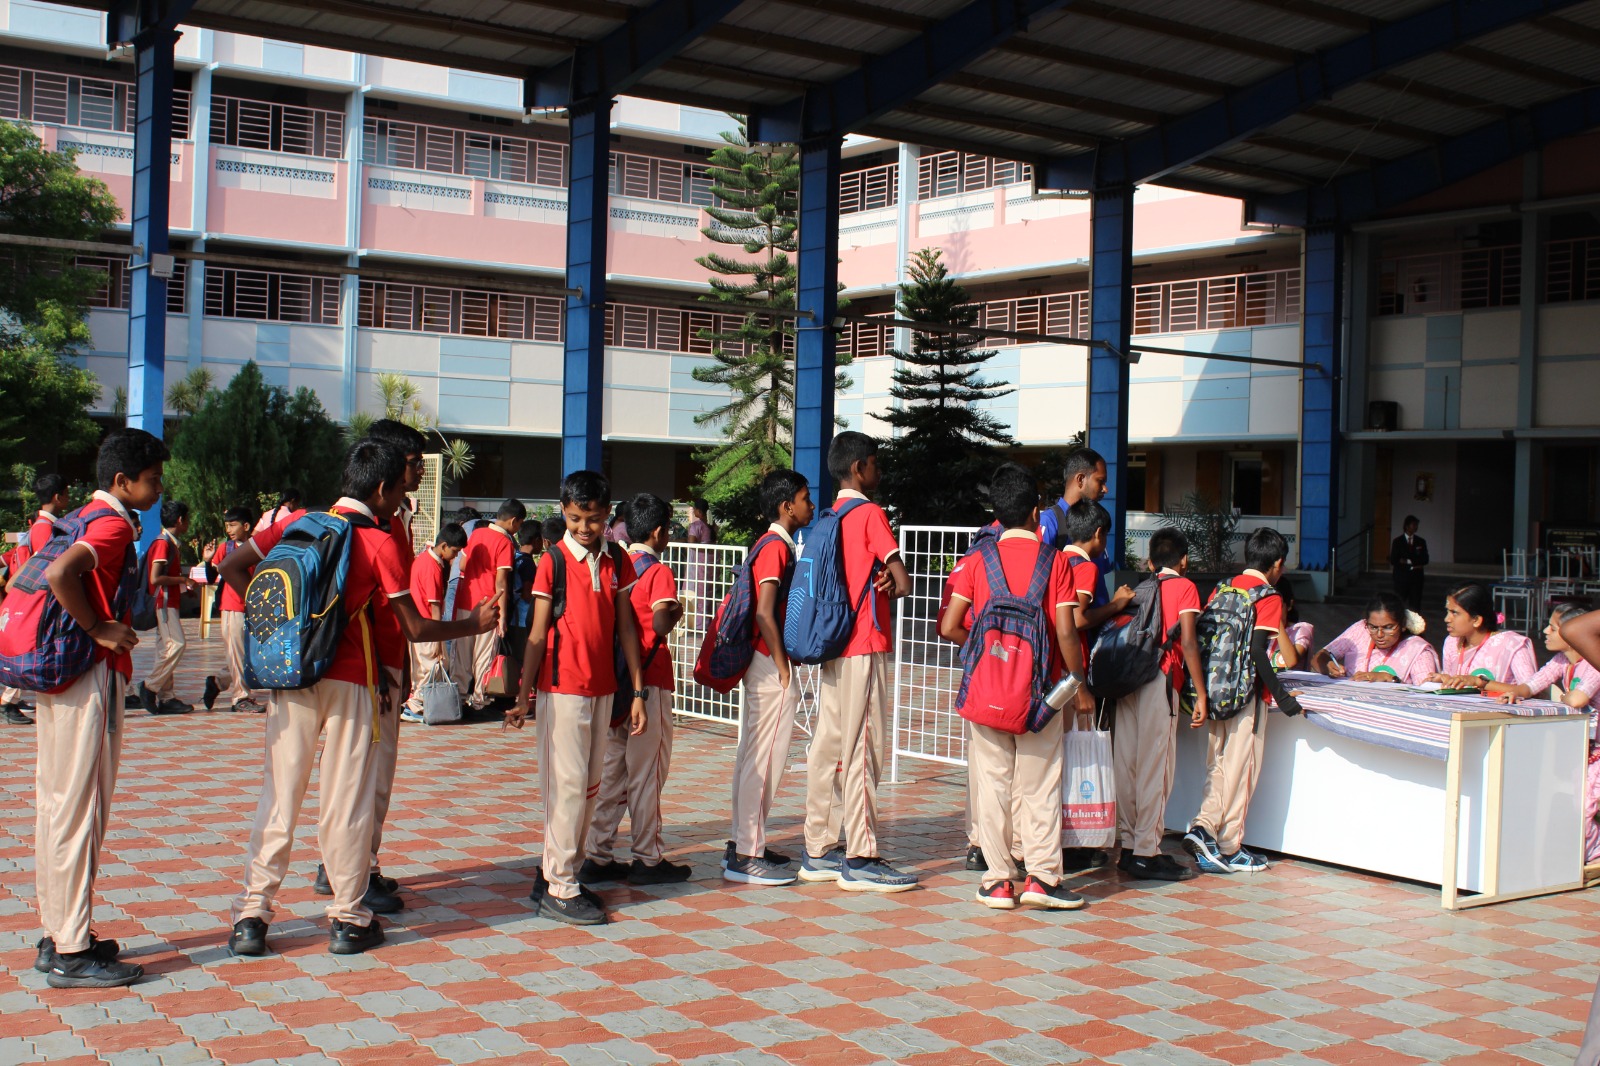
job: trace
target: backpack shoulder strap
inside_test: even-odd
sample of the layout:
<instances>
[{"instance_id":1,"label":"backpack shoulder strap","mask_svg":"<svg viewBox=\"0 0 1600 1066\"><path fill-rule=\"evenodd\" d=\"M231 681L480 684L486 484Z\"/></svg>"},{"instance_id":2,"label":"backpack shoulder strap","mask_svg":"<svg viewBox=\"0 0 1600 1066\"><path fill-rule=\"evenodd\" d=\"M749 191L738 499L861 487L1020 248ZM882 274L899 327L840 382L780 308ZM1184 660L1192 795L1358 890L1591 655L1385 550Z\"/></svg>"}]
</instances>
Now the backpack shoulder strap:
<instances>
[{"instance_id":1,"label":"backpack shoulder strap","mask_svg":"<svg viewBox=\"0 0 1600 1066\"><path fill-rule=\"evenodd\" d=\"M552 631L555 623L563 616L566 603L566 562L565 553L559 541L549 553L551 557L551 615Z\"/></svg>"},{"instance_id":2,"label":"backpack shoulder strap","mask_svg":"<svg viewBox=\"0 0 1600 1066\"><path fill-rule=\"evenodd\" d=\"M1049 582L1057 553L1055 549L1041 541L1025 598L1032 602L1043 604L1048 591ZM1046 607L1045 613L1048 618L1053 613Z\"/></svg>"},{"instance_id":3,"label":"backpack shoulder strap","mask_svg":"<svg viewBox=\"0 0 1600 1066\"><path fill-rule=\"evenodd\" d=\"M999 553L997 538L988 538L976 550L984 565L985 578L991 599L997 594L1009 594L1009 588Z\"/></svg>"},{"instance_id":4,"label":"backpack shoulder strap","mask_svg":"<svg viewBox=\"0 0 1600 1066\"><path fill-rule=\"evenodd\" d=\"M1059 548L1059 544L1065 535L1067 523L1067 510L1062 506L1062 502L1059 498L1048 510L1055 515L1055 533L1053 537L1051 546Z\"/></svg>"}]
</instances>

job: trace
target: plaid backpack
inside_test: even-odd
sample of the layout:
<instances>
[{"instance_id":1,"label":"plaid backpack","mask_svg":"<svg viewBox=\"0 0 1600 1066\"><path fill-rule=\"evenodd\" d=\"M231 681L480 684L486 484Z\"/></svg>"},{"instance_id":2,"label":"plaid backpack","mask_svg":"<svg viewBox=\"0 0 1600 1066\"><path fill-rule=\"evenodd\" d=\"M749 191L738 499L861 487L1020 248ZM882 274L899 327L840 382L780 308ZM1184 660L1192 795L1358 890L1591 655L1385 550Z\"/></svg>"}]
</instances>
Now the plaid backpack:
<instances>
[{"instance_id":1,"label":"plaid backpack","mask_svg":"<svg viewBox=\"0 0 1600 1066\"><path fill-rule=\"evenodd\" d=\"M725 694L737 687L748 669L753 657L756 632L755 613L757 594L753 579L753 567L760 552L770 544L783 539L770 531L755 542L743 564L735 573L734 581L706 632L694 669L694 678L697 684ZM792 555L780 581L778 592L781 601L786 601L794 571L794 561Z\"/></svg>"},{"instance_id":2,"label":"plaid backpack","mask_svg":"<svg viewBox=\"0 0 1600 1066\"><path fill-rule=\"evenodd\" d=\"M1218 586L1197 622L1197 639L1204 672L1208 704L1208 719L1218 721L1230 719L1252 704L1257 687L1256 665L1251 656L1251 643L1255 625L1255 605L1264 598L1279 594L1273 586L1264 584L1247 590L1225 583ZM1185 685L1190 690L1196 683L1192 677ZM1193 706L1192 694L1185 705Z\"/></svg>"},{"instance_id":3,"label":"plaid backpack","mask_svg":"<svg viewBox=\"0 0 1600 1066\"><path fill-rule=\"evenodd\" d=\"M0 608L0 684L29 691L48 693L62 692L93 666L97 645L57 601L44 576L49 566L79 540L93 521L122 517L108 505L91 503L57 520L49 541L28 559L9 584L8 593ZM135 541L130 541L125 554L120 581L111 605L113 618L124 618L138 577L138 554Z\"/></svg>"}]
</instances>

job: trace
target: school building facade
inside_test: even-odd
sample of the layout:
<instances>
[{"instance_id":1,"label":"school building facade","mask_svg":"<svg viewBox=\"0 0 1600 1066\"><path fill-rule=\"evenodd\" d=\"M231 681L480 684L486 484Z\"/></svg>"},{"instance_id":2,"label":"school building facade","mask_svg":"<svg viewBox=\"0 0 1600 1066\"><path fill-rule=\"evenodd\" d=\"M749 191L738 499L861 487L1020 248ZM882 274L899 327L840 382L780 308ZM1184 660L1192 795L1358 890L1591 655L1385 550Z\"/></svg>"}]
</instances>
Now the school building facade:
<instances>
[{"instance_id":1,"label":"school building facade","mask_svg":"<svg viewBox=\"0 0 1600 1066\"><path fill-rule=\"evenodd\" d=\"M174 247L282 261L282 267L181 263L168 295L167 380L206 366L221 386L249 359L276 385L313 388L335 418L378 408L377 375L409 376L444 433L469 439L479 460L458 497L547 496L559 473L567 164L566 122L525 119L517 80L210 30L187 29L178 43L170 206ZM1367 544L1375 564L1406 513L1421 516L1437 562L1497 563L1500 548L1533 541L1544 526L1600 523L1600 171L1600 139L1567 141L1355 228L1347 249L1340 500L1341 569ZM1134 196L1134 340L1180 353L1147 353L1130 370L1129 528L1138 534L1197 491L1242 514L1242 530L1265 521L1295 537L1300 503L1302 369L1301 309L1303 233L1246 219L1237 199L1148 185ZM697 471L690 454L718 434L694 419L725 399L691 375L710 355L698 334L716 315L662 304L705 292L709 190L703 162L732 121L720 112L626 97L612 110L604 433L607 467L619 490L684 496ZM1036 191L1030 167L1006 160L863 137L849 137L840 189L840 276L854 311L888 315L909 253L937 246L995 330L1087 337L1089 330L1090 201ZM80 168L107 182L128 211L133 162L134 71L127 57L106 57L103 15L26 0L0 0L0 116L30 124L50 147L76 149ZM996 338L988 375L1015 388L992 405L1028 455L1061 445L1086 426L1087 356L1083 347ZM854 428L885 435L894 348L907 342L891 327L855 321L839 341L855 357L836 410ZM100 257L110 280L90 317L94 340L83 360L102 382L101 413L128 379L128 261ZM307 273L306 263L392 269L406 280Z\"/></svg>"}]
</instances>

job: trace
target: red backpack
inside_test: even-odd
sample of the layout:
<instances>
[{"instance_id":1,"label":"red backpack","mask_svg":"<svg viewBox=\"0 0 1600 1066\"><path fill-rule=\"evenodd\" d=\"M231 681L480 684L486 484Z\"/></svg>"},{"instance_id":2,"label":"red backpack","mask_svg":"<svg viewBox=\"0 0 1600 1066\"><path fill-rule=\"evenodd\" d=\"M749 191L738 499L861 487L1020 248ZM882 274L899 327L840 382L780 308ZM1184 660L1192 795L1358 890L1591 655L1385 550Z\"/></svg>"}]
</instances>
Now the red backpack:
<instances>
[{"instance_id":1,"label":"red backpack","mask_svg":"<svg viewBox=\"0 0 1600 1066\"><path fill-rule=\"evenodd\" d=\"M1000 560L998 539L985 539L975 553L982 561L989 594L961 650L962 680L957 699L958 713L970 722L1014 734L1023 734L1038 717L1033 714L1046 695L1051 653L1049 618L1044 603L1057 551L1041 543L1028 588L1021 596L1011 591Z\"/></svg>"}]
</instances>

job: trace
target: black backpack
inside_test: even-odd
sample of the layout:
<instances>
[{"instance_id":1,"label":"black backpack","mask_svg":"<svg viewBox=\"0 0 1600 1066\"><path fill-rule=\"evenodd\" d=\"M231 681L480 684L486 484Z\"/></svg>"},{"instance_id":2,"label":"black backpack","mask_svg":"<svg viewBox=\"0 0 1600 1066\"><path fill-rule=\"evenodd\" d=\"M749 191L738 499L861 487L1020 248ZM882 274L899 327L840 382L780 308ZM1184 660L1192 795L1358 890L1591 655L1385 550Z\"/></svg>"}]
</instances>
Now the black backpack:
<instances>
[{"instance_id":1,"label":"black backpack","mask_svg":"<svg viewBox=\"0 0 1600 1066\"><path fill-rule=\"evenodd\" d=\"M560 667L559 650L560 642L558 622L563 617L566 605L566 571L565 555L558 544L551 549L552 561L551 611L547 642L547 655L550 661L552 686L560 685ZM607 552L620 573L620 564L628 558L626 552L614 542L606 542Z\"/></svg>"},{"instance_id":2,"label":"black backpack","mask_svg":"<svg viewBox=\"0 0 1600 1066\"><path fill-rule=\"evenodd\" d=\"M1114 700L1126 697L1158 676L1162 658L1173 643L1173 635L1162 630L1161 579L1156 575L1150 575L1136 587L1134 598L1124 610L1098 627L1090 653L1087 677L1089 688L1096 698Z\"/></svg>"}]
</instances>

